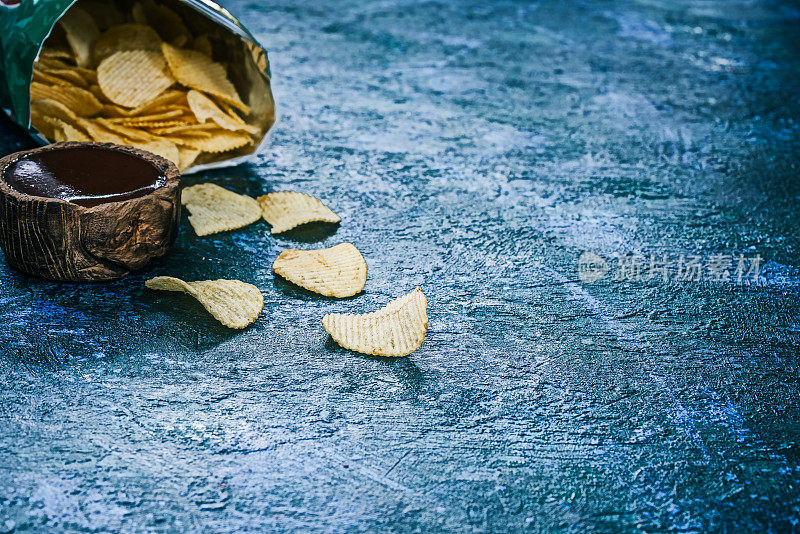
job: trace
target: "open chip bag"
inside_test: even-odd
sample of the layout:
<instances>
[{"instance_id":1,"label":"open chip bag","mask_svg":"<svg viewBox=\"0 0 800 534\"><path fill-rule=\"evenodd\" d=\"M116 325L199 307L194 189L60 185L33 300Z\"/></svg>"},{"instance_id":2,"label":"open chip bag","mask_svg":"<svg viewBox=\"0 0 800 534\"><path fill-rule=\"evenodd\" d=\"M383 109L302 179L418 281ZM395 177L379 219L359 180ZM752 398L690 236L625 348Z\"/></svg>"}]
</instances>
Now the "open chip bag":
<instances>
[{"instance_id":1,"label":"open chip bag","mask_svg":"<svg viewBox=\"0 0 800 534\"><path fill-rule=\"evenodd\" d=\"M253 156L263 145L276 117L267 54L250 33L226 10L207 0L0 0L0 52L4 63L0 83L0 105L8 115L41 142L96 141L135 146L174 161L183 172L236 164Z\"/></svg>"}]
</instances>

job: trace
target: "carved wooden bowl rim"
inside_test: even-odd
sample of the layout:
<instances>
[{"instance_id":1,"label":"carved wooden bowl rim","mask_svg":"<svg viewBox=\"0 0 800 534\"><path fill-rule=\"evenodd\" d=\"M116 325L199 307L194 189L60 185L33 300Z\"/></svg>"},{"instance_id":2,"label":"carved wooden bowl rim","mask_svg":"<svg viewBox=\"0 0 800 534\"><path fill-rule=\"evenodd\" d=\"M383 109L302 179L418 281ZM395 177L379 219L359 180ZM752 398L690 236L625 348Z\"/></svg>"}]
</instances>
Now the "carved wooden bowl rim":
<instances>
[{"instance_id":1,"label":"carved wooden bowl rim","mask_svg":"<svg viewBox=\"0 0 800 534\"><path fill-rule=\"evenodd\" d=\"M131 202L141 202L142 200L161 192L166 188L171 189L180 185L180 173L176 165L168 159L135 147L110 143L90 142L59 142L32 149L16 152L0 158L0 191L21 201L28 201L32 199L42 202L66 204L78 212L95 211L106 209L110 206ZM7 167L13 163L31 154L55 150L65 149L68 148L91 148L111 150L125 153L143 160L154 167L165 177L165 184L144 195L117 201L106 202L90 207L70 202L62 199L33 195L15 190L6 182L4 177Z\"/></svg>"}]
</instances>

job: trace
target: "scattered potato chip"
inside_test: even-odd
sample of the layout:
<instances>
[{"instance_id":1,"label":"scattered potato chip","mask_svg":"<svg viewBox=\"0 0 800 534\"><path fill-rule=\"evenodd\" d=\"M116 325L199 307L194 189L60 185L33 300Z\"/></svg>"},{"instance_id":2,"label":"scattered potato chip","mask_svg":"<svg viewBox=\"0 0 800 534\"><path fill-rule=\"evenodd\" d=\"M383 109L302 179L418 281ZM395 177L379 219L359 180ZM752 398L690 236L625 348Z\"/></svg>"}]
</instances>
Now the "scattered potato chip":
<instances>
[{"instance_id":1,"label":"scattered potato chip","mask_svg":"<svg viewBox=\"0 0 800 534\"><path fill-rule=\"evenodd\" d=\"M221 324L234 329L242 329L253 323L258 317L263 307L263 296L256 286L237 280L216 280L188 282L172 277L160 276L145 281L146 287L156 290L173 291L186 293L196 298Z\"/></svg>"},{"instance_id":2,"label":"scattered potato chip","mask_svg":"<svg viewBox=\"0 0 800 534\"><path fill-rule=\"evenodd\" d=\"M334 313L325 315L322 321L324 328L339 345L345 348L366 354L388 357L399 357L409 355L421 346L427 330L427 299L419 287L411 292L391 302L376 312L360 315Z\"/></svg>"},{"instance_id":3,"label":"scattered potato chip","mask_svg":"<svg viewBox=\"0 0 800 534\"><path fill-rule=\"evenodd\" d=\"M200 52L192 50L178 48L167 43L162 43L162 51L171 72L175 79L183 85L192 88L211 94L236 107L244 112L249 114L249 107L243 103L235 88L228 78L224 65L215 62Z\"/></svg>"},{"instance_id":4,"label":"scattered potato chip","mask_svg":"<svg viewBox=\"0 0 800 534\"><path fill-rule=\"evenodd\" d=\"M78 66L88 67L91 63L91 49L93 42L99 37L100 32L92 16L86 11L78 6L73 6L63 15L59 21L61 26L65 31L67 41L75 56Z\"/></svg>"},{"instance_id":5,"label":"scattered potato chip","mask_svg":"<svg viewBox=\"0 0 800 534\"><path fill-rule=\"evenodd\" d=\"M314 222L320 222L337 223L341 221L340 217L318 199L312 196L302 193L290 191L282 191L261 196L257 199L261 207L263 217L271 226L271 234L278 234L307 223Z\"/></svg>"},{"instance_id":6,"label":"scattered potato chip","mask_svg":"<svg viewBox=\"0 0 800 534\"><path fill-rule=\"evenodd\" d=\"M142 50L116 52L102 61L97 69L98 79L98 85L106 96L115 103L122 106L134 108L153 100L174 82L168 71L163 57L159 52Z\"/></svg>"},{"instance_id":7,"label":"scattered potato chip","mask_svg":"<svg viewBox=\"0 0 800 534\"><path fill-rule=\"evenodd\" d=\"M91 116L98 112L102 109L102 105L92 93L79 87L73 87L61 86L55 87L42 84L38 82L33 82L30 87L31 95L31 100L48 99L58 101L71 110L77 115L82 116Z\"/></svg>"},{"instance_id":8,"label":"scattered potato chip","mask_svg":"<svg viewBox=\"0 0 800 534\"><path fill-rule=\"evenodd\" d=\"M156 31L149 26L137 23L126 23L110 27L95 42L92 48L92 59L94 64L98 65L106 58L117 52L124 51L143 50L160 51L161 39Z\"/></svg>"},{"instance_id":9,"label":"scattered potato chip","mask_svg":"<svg viewBox=\"0 0 800 534\"><path fill-rule=\"evenodd\" d=\"M189 220L198 236L202 236L244 227L258 220L262 213L256 200L248 196L238 194L226 189L210 183L205 183L185 188L182 192L182 204L186 206L190 213Z\"/></svg>"},{"instance_id":10,"label":"scattered potato chip","mask_svg":"<svg viewBox=\"0 0 800 534\"><path fill-rule=\"evenodd\" d=\"M275 273L295 284L311 291L325 296L341 298L352 296L362 291L366 283L367 271L367 266L363 257L356 247L350 243L343 243L333 247L317 250L305 250L289 249L282 251L273 264L273 269Z\"/></svg>"}]
</instances>

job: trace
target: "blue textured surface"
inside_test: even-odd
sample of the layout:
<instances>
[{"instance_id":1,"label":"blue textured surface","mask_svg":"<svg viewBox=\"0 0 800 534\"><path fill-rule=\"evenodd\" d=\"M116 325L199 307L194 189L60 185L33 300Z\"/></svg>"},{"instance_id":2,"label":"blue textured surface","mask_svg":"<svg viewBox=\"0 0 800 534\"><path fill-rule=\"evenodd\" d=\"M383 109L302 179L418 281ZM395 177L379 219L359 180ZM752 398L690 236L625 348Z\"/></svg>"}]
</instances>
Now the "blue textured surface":
<instances>
[{"instance_id":1,"label":"blue textured surface","mask_svg":"<svg viewBox=\"0 0 800 534\"><path fill-rule=\"evenodd\" d=\"M797 531L800 514L799 341L800 194L798 121L800 12L789 3L748 1L493 2L226 1L270 51L280 115L272 147L253 164L187 178L189 184L207 180L253 195L290 188L324 198L344 219L339 229L314 228L273 239L262 222L229 234L197 238L184 218L175 252L139 275L105 285L61 285L21 276L0 264L0 531L236 531L275 530L506 531ZM363 357L335 347L320 326L324 312L372 310L419 284L429 296L430 329L423 347L406 360ZM764 261L760 284L696 281L578 281L577 258L587 249L606 257L619 253L685 255L760 254ZM320 298L272 278L271 261L286 246L326 246L345 241L356 243L369 262L366 293L343 301ZM189 279L238 278L256 284L265 295L265 310L251 329L236 333L220 327L191 298L146 291L142 281L158 273ZM6 121L0 127L3 154L31 145Z\"/></svg>"}]
</instances>

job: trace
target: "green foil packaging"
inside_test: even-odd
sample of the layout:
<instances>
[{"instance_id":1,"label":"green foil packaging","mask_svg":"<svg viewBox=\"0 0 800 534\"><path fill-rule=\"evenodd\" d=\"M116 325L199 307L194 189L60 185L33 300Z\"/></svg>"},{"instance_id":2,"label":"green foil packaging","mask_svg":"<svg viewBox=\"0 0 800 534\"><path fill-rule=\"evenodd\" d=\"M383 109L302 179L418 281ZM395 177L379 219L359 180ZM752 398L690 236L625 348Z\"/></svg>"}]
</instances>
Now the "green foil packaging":
<instances>
[{"instance_id":1,"label":"green foil packaging","mask_svg":"<svg viewBox=\"0 0 800 534\"><path fill-rule=\"evenodd\" d=\"M166 6L180 15L190 30L197 34L208 34L212 36L213 59L224 62L228 68L228 74L243 100L252 110L246 121L262 130L260 143L222 154L219 161L196 164L187 172L238 164L251 158L266 146L269 133L276 119L275 106L271 90L271 75L267 52L241 23L226 10L210 0L156 0L160 4ZM14 121L28 130L34 138L43 144L48 142L30 123L30 88L34 65L45 41L61 17L75 4L91 10L93 3L112 3L125 13L134 5L134 0L21 0L15 5L9 5L19 0L0 0L0 54L2 58L2 70L0 74L0 108Z\"/></svg>"}]
</instances>

